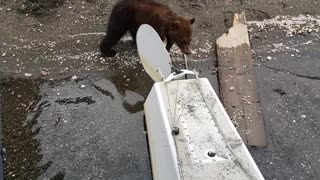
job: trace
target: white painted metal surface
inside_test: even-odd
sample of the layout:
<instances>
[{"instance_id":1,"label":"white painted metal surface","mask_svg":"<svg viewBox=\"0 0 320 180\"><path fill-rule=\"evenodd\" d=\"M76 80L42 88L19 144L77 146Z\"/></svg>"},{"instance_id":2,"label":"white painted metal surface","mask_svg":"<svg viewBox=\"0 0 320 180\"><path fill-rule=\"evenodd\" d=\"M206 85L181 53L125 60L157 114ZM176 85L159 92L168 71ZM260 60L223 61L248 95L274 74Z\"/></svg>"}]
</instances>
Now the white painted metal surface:
<instances>
[{"instance_id":1,"label":"white painted metal surface","mask_svg":"<svg viewBox=\"0 0 320 180\"><path fill-rule=\"evenodd\" d=\"M198 180L221 179L228 180L263 179L259 170L228 116L209 82L205 77L200 79L196 79L172 81L167 83L163 82L155 83L144 105L147 125L149 144L154 179L169 179ZM177 135L172 135L171 131L174 127L178 127L181 132ZM208 154L209 150L216 155L212 158Z\"/></svg>"},{"instance_id":2,"label":"white painted metal surface","mask_svg":"<svg viewBox=\"0 0 320 180\"><path fill-rule=\"evenodd\" d=\"M163 43L155 30L150 26L146 24L143 24L139 29L137 33L137 46L139 51L138 52L144 68L145 70L153 80L157 82L162 81L164 77L168 77L171 73L171 69L170 62L171 64L171 59Z\"/></svg>"},{"instance_id":3,"label":"white painted metal surface","mask_svg":"<svg viewBox=\"0 0 320 180\"><path fill-rule=\"evenodd\" d=\"M155 180L205 180L213 179L234 180L244 180L251 179L260 180L264 179L246 147L239 135L209 82L207 78L170 81L180 76L177 74L155 75L159 69L163 68L167 69L170 64L166 63L158 65L155 61L147 58L154 58L151 55L143 56L147 50L154 52L158 49L149 49L147 44L152 42L143 39L137 39L138 45L139 55L145 58L142 63L147 63L152 66L144 66L150 69L146 72L157 81L161 77L162 82L156 82L153 86L144 105L152 169L153 176ZM138 38L143 37L143 31L155 31L149 26L144 26L138 30ZM160 38L147 37L153 39L152 43L162 43ZM171 132L174 128L179 129L179 133L175 135ZM148 35L154 36L158 34L150 33ZM140 47L139 43L146 43ZM156 59L162 59L160 56Z\"/></svg>"}]
</instances>

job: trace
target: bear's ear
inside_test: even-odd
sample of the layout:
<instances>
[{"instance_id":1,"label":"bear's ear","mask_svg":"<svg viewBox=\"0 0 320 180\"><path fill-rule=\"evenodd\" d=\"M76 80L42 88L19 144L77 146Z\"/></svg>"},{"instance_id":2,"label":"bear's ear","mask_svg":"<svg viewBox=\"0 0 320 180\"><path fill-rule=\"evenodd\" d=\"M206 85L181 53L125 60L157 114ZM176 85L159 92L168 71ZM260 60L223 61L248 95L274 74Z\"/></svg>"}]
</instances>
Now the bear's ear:
<instances>
[{"instance_id":1,"label":"bear's ear","mask_svg":"<svg viewBox=\"0 0 320 180\"><path fill-rule=\"evenodd\" d=\"M171 22L170 25L171 30L177 30L179 28L180 24L180 22L178 21L173 21L175 22Z\"/></svg>"},{"instance_id":2,"label":"bear's ear","mask_svg":"<svg viewBox=\"0 0 320 180\"><path fill-rule=\"evenodd\" d=\"M190 24L194 24L195 20L195 18L193 18L189 20L190 22Z\"/></svg>"}]
</instances>

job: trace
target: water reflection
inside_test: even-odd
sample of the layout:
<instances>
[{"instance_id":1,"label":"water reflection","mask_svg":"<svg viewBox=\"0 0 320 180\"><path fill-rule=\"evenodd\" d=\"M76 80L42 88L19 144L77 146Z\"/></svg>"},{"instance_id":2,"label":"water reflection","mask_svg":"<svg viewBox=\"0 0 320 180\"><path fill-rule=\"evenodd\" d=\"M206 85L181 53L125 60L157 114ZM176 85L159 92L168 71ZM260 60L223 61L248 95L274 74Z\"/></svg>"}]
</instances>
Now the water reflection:
<instances>
[{"instance_id":1,"label":"water reflection","mask_svg":"<svg viewBox=\"0 0 320 180\"><path fill-rule=\"evenodd\" d=\"M143 115L142 106L145 98L131 91L126 91L122 94L118 92L114 84L110 81L103 79L89 77L72 81L68 78L59 81L43 82L39 80L10 80L1 83L3 136L3 142L7 149L7 168L6 173L7 179L105 179L151 179L148 151L145 136L143 132Z\"/></svg>"}]
</instances>

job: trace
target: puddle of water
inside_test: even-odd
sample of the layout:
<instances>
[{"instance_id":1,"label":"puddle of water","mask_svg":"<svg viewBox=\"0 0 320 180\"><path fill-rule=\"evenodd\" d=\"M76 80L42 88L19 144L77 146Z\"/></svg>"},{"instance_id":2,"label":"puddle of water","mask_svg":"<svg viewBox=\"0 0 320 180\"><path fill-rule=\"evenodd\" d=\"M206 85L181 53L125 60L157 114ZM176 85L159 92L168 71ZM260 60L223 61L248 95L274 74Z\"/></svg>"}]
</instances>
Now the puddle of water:
<instances>
[{"instance_id":1,"label":"puddle of water","mask_svg":"<svg viewBox=\"0 0 320 180\"><path fill-rule=\"evenodd\" d=\"M109 80L91 77L75 80L68 78L57 81L47 81L20 79L9 79L0 83L2 126L2 137L3 143L7 150L6 175L6 179L140 179L151 179L151 172L147 145L143 125L143 107L144 97L132 91L125 90L123 94L118 92L118 88Z\"/></svg>"}]
</instances>

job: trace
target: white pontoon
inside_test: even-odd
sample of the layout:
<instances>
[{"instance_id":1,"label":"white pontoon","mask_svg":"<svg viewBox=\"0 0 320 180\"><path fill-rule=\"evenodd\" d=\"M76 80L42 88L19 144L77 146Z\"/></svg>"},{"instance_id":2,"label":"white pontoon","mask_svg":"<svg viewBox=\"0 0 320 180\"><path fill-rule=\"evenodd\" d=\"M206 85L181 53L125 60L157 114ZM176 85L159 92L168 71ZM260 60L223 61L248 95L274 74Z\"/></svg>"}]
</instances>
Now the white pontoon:
<instances>
[{"instance_id":1,"label":"white pontoon","mask_svg":"<svg viewBox=\"0 0 320 180\"><path fill-rule=\"evenodd\" d=\"M198 78L196 72L187 70L176 70L172 73L171 59L165 48L163 43L154 29L148 25L142 25L139 29L137 35L137 44L140 58L145 70L155 82L146 100L144 106L153 177L156 180L209 180L213 179L222 180L245 180L249 179L260 180L264 179L250 154L231 121L210 83L207 78ZM186 74L190 74L194 75L195 79L180 80Z\"/></svg>"}]
</instances>

